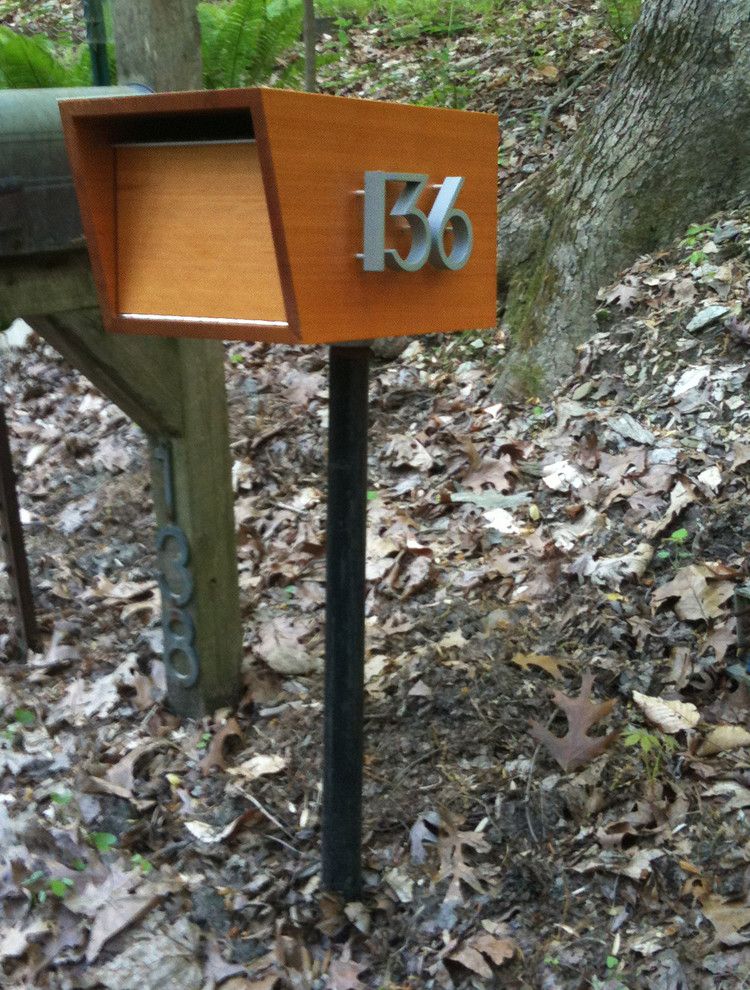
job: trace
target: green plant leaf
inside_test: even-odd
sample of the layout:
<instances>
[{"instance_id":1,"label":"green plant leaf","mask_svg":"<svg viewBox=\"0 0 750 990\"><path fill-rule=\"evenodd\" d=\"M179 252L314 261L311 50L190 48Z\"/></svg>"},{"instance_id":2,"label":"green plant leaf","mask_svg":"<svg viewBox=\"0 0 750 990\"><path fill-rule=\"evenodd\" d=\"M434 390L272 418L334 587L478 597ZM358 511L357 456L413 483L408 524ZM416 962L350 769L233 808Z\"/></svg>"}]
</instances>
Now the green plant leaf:
<instances>
[{"instance_id":1,"label":"green plant leaf","mask_svg":"<svg viewBox=\"0 0 750 990\"><path fill-rule=\"evenodd\" d=\"M233 0L228 4L200 3L197 8L201 31L201 43L204 71L204 80L207 88L222 88L252 85L269 80L278 61L300 38L302 22L302 7L299 0Z\"/></svg>"},{"instance_id":2,"label":"green plant leaf","mask_svg":"<svg viewBox=\"0 0 750 990\"><path fill-rule=\"evenodd\" d=\"M131 862L134 867L139 868L144 875L147 875L152 872L154 868L152 863L145 858L142 854L136 853L131 858Z\"/></svg>"},{"instance_id":3,"label":"green plant leaf","mask_svg":"<svg viewBox=\"0 0 750 990\"><path fill-rule=\"evenodd\" d=\"M32 35L20 34L5 26L0 26L0 88L37 88L87 86L92 82L91 58L88 46L85 42L78 42L71 39L54 41L38 32ZM115 79L114 47L108 44L108 55L111 67L111 77Z\"/></svg>"},{"instance_id":4,"label":"green plant leaf","mask_svg":"<svg viewBox=\"0 0 750 990\"><path fill-rule=\"evenodd\" d=\"M682 544L688 540L690 535L687 529L681 528L682 529L675 530L668 538L671 543Z\"/></svg>"},{"instance_id":5,"label":"green plant leaf","mask_svg":"<svg viewBox=\"0 0 750 990\"><path fill-rule=\"evenodd\" d=\"M114 834L107 832L96 832L89 835L89 839L93 847L101 853L107 852L117 845L118 839Z\"/></svg>"},{"instance_id":6,"label":"green plant leaf","mask_svg":"<svg viewBox=\"0 0 750 990\"><path fill-rule=\"evenodd\" d=\"M35 714L31 710L23 708L17 708L14 713L14 721L21 725L31 725L35 720Z\"/></svg>"},{"instance_id":7,"label":"green plant leaf","mask_svg":"<svg viewBox=\"0 0 750 990\"><path fill-rule=\"evenodd\" d=\"M21 886L33 886L45 877L45 872L42 870L36 870L25 879L22 882Z\"/></svg>"},{"instance_id":8,"label":"green plant leaf","mask_svg":"<svg viewBox=\"0 0 750 990\"><path fill-rule=\"evenodd\" d=\"M63 899L74 885L73 881L69 878L54 878L49 881L48 886L50 893L59 898Z\"/></svg>"}]
</instances>

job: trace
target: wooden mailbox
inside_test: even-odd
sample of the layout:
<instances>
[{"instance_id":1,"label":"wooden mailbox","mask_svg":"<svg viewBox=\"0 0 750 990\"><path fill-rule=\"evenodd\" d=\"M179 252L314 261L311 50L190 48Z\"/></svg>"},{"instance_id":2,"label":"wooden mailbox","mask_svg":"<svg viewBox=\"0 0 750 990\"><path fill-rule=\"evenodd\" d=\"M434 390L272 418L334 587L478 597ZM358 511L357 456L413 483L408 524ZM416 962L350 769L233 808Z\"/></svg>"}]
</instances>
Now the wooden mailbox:
<instances>
[{"instance_id":1,"label":"wooden mailbox","mask_svg":"<svg viewBox=\"0 0 750 990\"><path fill-rule=\"evenodd\" d=\"M64 130L105 324L111 332L307 343L331 343L376 337L488 327L495 324L496 289L497 117L490 115L263 89L61 101Z\"/></svg>"}]
</instances>

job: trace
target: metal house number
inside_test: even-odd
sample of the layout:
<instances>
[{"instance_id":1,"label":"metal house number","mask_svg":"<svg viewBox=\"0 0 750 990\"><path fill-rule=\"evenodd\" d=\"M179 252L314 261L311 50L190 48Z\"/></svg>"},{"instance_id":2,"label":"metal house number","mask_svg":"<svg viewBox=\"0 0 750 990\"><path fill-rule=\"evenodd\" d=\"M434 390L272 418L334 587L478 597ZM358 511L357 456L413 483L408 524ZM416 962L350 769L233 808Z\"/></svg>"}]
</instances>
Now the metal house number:
<instances>
[{"instance_id":1,"label":"metal house number","mask_svg":"<svg viewBox=\"0 0 750 990\"><path fill-rule=\"evenodd\" d=\"M364 186L364 247L362 257L364 271L384 271L386 267L415 273L429 262L434 268L455 271L462 269L469 260L473 246L473 230L471 221L467 214L454 206L464 182L462 177L446 177L440 185L433 186L439 191L428 215L418 208L417 204L430 178L424 174L375 171L366 171ZM388 182L403 182L404 186L389 214L392 218L405 218L411 231L411 247L405 258L394 248L385 247L386 189ZM452 244L450 252L446 252L444 238L447 229L452 232Z\"/></svg>"}]
</instances>

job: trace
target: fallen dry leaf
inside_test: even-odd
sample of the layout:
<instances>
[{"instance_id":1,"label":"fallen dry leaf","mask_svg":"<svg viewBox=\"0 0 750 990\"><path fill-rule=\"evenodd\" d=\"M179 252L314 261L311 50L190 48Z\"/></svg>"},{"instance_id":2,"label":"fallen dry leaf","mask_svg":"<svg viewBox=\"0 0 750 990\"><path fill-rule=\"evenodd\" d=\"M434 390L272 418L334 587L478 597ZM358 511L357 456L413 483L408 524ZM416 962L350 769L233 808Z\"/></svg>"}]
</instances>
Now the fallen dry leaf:
<instances>
[{"instance_id":1,"label":"fallen dry leaf","mask_svg":"<svg viewBox=\"0 0 750 990\"><path fill-rule=\"evenodd\" d=\"M487 979L492 979L493 974L492 970L483 956L477 949L467 944L451 954L448 958L453 961L459 963L467 969L481 977Z\"/></svg>"},{"instance_id":2,"label":"fallen dry leaf","mask_svg":"<svg viewBox=\"0 0 750 990\"><path fill-rule=\"evenodd\" d=\"M518 945L511 937L499 937L488 932L483 932L471 938L464 946L447 956L450 960L458 962L466 968L480 976L491 979L493 975L493 970L488 964L488 959L495 967L499 967L514 957L518 951Z\"/></svg>"},{"instance_id":3,"label":"fallen dry leaf","mask_svg":"<svg viewBox=\"0 0 750 990\"><path fill-rule=\"evenodd\" d=\"M639 580L643 577L651 562L654 552L653 547L648 543L639 543L631 553L622 556L604 557L593 561L591 568L587 575L593 583L599 586L613 587L618 589L624 580L634 578Z\"/></svg>"},{"instance_id":4,"label":"fallen dry leaf","mask_svg":"<svg viewBox=\"0 0 750 990\"><path fill-rule=\"evenodd\" d=\"M694 728L700 720L700 714L694 704L681 702L676 700L666 700L656 697L648 696L634 690L633 699L638 708L643 712L647 720L664 732L672 734Z\"/></svg>"},{"instance_id":5,"label":"fallen dry leaf","mask_svg":"<svg viewBox=\"0 0 750 990\"><path fill-rule=\"evenodd\" d=\"M367 964L359 963L349 958L340 958L331 962L328 972L330 990L365 990L365 986L359 978L360 974L368 968Z\"/></svg>"},{"instance_id":6,"label":"fallen dry leaf","mask_svg":"<svg viewBox=\"0 0 750 990\"><path fill-rule=\"evenodd\" d=\"M557 658L550 656L530 653L528 654L517 653L511 658L511 662L526 670L533 666L541 669L548 673L556 680L561 680L564 678L560 667L570 667L571 663L561 658Z\"/></svg>"},{"instance_id":7,"label":"fallen dry leaf","mask_svg":"<svg viewBox=\"0 0 750 990\"><path fill-rule=\"evenodd\" d=\"M729 800L723 804L723 810L730 811L742 809L750 807L750 789L747 788L733 781L720 781L708 790L704 792L704 797L722 797L729 796Z\"/></svg>"},{"instance_id":8,"label":"fallen dry leaf","mask_svg":"<svg viewBox=\"0 0 750 990\"><path fill-rule=\"evenodd\" d=\"M531 723L530 735L545 748L564 770L574 769L584 765L603 753L612 744L619 734L619 729L601 737L588 736L588 729L607 716L616 705L616 698L599 703L591 702L591 690L594 679L590 672L583 675L580 694L576 697L570 697L557 691L553 693L552 701L565 712L568 722L568 731L563 737L554 736L546 727L535 721Z\"/></svg>"},{"instance_id":9,"label":"fallen dry leaf","mask_svg":"<svg viewBox=\"0 0 750 990\"><path fill-rule=\"evenodd\" d=\"M637 881L645 880L652 871L652 865L653 861L660 858L664 855L664 851L656 849L639 849L632 855L628 861L616 871Z\"/></svg>"},{"instance_id":10,"label":"fallen dry leaf","mask_svg":"<svg viewBox=\"0 0 750 990\"><path fill-rule=\"evenodd\" d=\"M518 945L511 937L498 937L489 933L484 933L476 937L472 942L473 946L485 955L489 957L496 966L500 966L515 956L518 951Z\"/></svg>"},{"instance_id":11,"label":"fallen dry leaf","mask_svg":"<svg viewBox=\"0 0 750 990\"><path fill-rule=\"evenodd\" d=\"M246 822L256 818L258 813L249 808L224 827L218 827L198 820L184 821L184 827L198 840L206 844L217 844L232 836Z\"/></svg>"},{"instance_id":12,"label":"fallen dry leaf","mask_svg":"<svg viewBox=\"0 0 750 990\"><path fill-rule=\"evenodd\" d=\"M38 917L30 921L27 925L15 924L7 925L0 936L0 962L23 955L31 943L48 933L51 929L51 923Z\"/></svg>"},{"instance_id":13,"label":"fallen dry leaf","mask_svg":"<svg viewBox=\"0 0 750 990\"><path fill-rule=\"evenodd\" d=\"M697 500L694 486L686 480L677 482L670 495L670 503L666 513L660 520L649 521L642 526L643 535L650 539L660 535L673 524L676 519L686 508Z\"/></svg>"},{"instance_id":14,"label":"fallen dry leaf","mask_svg":"<svg viewBox=\"0 0 750 990\"><path fill-rule=\"evenodd\" d=\"M715 929L717 940L724 945L735 946L750 942L750 908L741 903L728 902L715 895L708 895L702 899L702 911Z\"/></svg>"},{"instance_id":15,"label":"fallen dry leaf","mask_svg":"<svg viewBox=\"0 0 750 990\"><path fill-rule=\"evenodd\" d=\"M285 675L293 675L308 674L321 669L322 664L320 658L311 651L306 644L309 638L319 626L318 620L312 617L301 617L294 619L284 616L279 616L264 624L260 631L260 641L254 648L256 654L267 663L271 669Z\"/></svg>"},{"instance_id":16,"label":"fallen dry leaf","mask_svg":"<svg viewBox=\"0 0 750 990\"><path fill-rule=\"evenodd\" d=\"M145 916L174 885L149 881L134 871L125 872L114 866L104 881L90 881L82 892L66 899L66 909L93 919L86 955L87 962L94 962L105 943L114 936Z\"/></svg>"},{"instance_id":17,"label":"fallen dry leaf","mask_svg":"<svg viewBox=\"0 0 750 990\"><path fill-rule=\"evenodd\" d=\"M744 727L737 725L723 725L712 729L708 734L698 750L698 756L709 756L750 745L750 733Z\"/></svg>"},{"instance_id":18,"label":"fallen dry leaf","mask_svg":"<svg viewBox=\"0 0 750 990\"><path fill-rule=\"evenodd\" d=\"M279 773L287 767L287 761L279 755L263 755L259 754L227 770L228 774L242 777L248 780L253 780L260 777Z\"/></svg>"},{"instance_id":19,"label":"fallen dry leaf","mask_svg":"<svg viewBox=\"0 0 750 990\"><path fill-rule=\"evenodd\" d=\"M476 853L489 852L490 846L483 834L473 831L459 831L458 823L447 821L444 815L438 842L440 857L440 865L436 882L451 877L444 900L448 904L457 904L463 901L461 886L462 881L477 892L483 894L484 888L474 868L466 860L466 850L471 849Z\"/></svg>"},{"instance_id":20,"label":"fallen dry leaf","mask_svg":"<svg viewBox=\"0 0 750 990\"><path fill-rule=\"evenodd\" d=\"M205 755L198 765L205 776L214 768L226 769L224 750L227 741L231 739L242 739L242 731L235 718L229 718L212 738Z\"/></svg>"},{"instance_id":21,"label":"fallen dry leaf","mask_svg":"<svg viewBox=\"0 0 750 990\"><path fill-rule=\"evenodd\" d=\"M678 617L687 621L704 621L724 615L724 603L733 596L734 586L730 581L716 579L715 572L707 565L692 564L678 570L673 579L658 588L654 593L652 599L655 606L672 599L679 599L673 608Z\"/></svg>"}]
</instances>

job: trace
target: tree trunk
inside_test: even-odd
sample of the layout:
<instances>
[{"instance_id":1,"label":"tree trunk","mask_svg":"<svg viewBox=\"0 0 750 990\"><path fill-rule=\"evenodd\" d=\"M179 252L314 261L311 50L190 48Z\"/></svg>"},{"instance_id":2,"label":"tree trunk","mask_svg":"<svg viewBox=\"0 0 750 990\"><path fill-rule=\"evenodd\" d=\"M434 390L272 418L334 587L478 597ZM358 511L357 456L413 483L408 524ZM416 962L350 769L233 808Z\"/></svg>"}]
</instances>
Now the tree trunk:
<instances>
[{"instance_id":1,"label":"tree trunk","mask_svg":"<svg viewBox=\"0 0 750 990\"><path fill-rule=\"evenodd\" d=\"M498 384L497 395L539 392L573 368L576 346L595 331L596 291L639 255L650 252L682 233L691 222L700 221L750 191L750 0L645 0L643 11L604 96L563 156L506 198L501 205L499 282L512 342L511 356Z\"/></svg>"},{"instance_id":2,"label":"tree trunk","mask_svg":"<svg viewBox=\"0 0 750 990\"><path fill-rule=\"evenodd\" d=\"M119 83L141 83L157 91L198 89L202 87L202 65L196 0L115 0L114 21Z\"/></svg>"}]
</instances>

